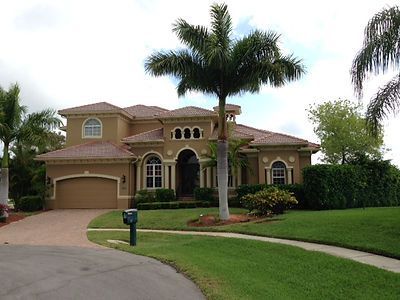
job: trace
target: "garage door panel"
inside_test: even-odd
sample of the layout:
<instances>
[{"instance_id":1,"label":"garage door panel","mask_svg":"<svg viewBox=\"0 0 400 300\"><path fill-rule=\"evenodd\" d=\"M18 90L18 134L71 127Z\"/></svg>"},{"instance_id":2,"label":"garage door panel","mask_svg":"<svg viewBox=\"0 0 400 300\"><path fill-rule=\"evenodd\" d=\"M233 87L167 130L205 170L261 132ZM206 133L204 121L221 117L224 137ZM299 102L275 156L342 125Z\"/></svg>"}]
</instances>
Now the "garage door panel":
<instances>
[{"instance_id":1,"label":"garage door panel","mask_svg":"<svg viewBox=\"0 0 400 300\"><path fill-rule=\"evenodd\" d=\"M76 178L68 179L57 182L56 193L57 208L117 208L117 181L105 178L87 177L82 178Z\"/></svg>"}]
</instances>

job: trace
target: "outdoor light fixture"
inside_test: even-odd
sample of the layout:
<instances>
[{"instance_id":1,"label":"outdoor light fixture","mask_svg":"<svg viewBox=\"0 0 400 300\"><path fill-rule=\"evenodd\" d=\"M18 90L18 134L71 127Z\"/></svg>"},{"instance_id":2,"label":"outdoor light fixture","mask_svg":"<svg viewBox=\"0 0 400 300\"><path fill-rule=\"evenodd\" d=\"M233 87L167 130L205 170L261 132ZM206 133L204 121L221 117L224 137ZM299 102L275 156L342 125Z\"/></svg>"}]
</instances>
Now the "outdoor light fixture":
<instances>
[{"instance_id":1,"label":"outdoor light fixture","mask_svg":"<svg viewBox=\"0 0 400 300\"><path fill-rule=\"evenodd\" d=\"M126 176L124 175L122 175L121 179L122 183L125 183L126 181Z\"/></svg>"}]
</instances>

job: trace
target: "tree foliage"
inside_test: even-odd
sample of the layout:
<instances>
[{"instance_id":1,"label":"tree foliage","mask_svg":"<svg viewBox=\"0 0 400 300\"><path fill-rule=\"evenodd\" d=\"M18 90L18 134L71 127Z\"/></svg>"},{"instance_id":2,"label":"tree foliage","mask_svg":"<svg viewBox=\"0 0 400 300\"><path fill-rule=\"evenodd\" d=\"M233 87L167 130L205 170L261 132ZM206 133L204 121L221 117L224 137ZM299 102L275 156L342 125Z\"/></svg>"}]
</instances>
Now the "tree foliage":
<instances>
[{"instance_id":1,"label":"tree foliage","mask_svg":"<svg viewBox=\"0 0 400 300\"><path fill-rule=\"evenodd\" d=\"M337 100L332 102L326 102L322 104L311 106L309 110L309 118L314 126L314 131L321 141L321 150L324 156L323 161L330 163L348 163L358 155L363 154L376 158L381 156L383 141L383 132L380 127L376 136L369 135L366 124L361 112L362 108L360 104L354 104L347 100Z\"/></svg>"},{"instance_id":2,"label":"tree foliage","mask_svg":"<svg viewBox=\"0 0 400 300\"><path fill-rule=\"evenodd\" d=\"M227 97L247 92L254 93L258 92L263 84L269 84L274 87L281 86L289 82L300 78L304 72L304 68L300 60L292 55L283 55L279 45L279 35L274 32L255 30L248 35L243 37L234 38L231 18L226 4L212 4L210 11L211 23L210 27L192 25L182 19L178 19L173 26L173 31L186 48L182 49L155 52L148 57L145 63L145 68L148 73L155 76L171 75L178 80L177 89L178 96L182 96L191 91L204 93L218 98L219 104L218 139L218 185L221 219L229 219L229 214L227 198L228 164L227 126L225 116L225 106Z\"/></svg>"},{"instance_id":3,"label":"tree foliage","mask_svg":"<svg viewBox=\"0 0 400 300\"><path fill-rule=\"evenodd\" d=\"M361 98L365 82L371 73L375 75L385 73L391 67L398 71L400 60L400 10L398 6L383 9L372 17L368 23L364 31L364 39L363 46L354 59L351 70L352 82L356 93ZM384 118L391 112L398 113L400 106L400 73L397 73L386 85L379 89L375 96L371 99L367 109L366 117L370 128L374 134L379 134L379 125Z\"/></svg>"}]
</instances>

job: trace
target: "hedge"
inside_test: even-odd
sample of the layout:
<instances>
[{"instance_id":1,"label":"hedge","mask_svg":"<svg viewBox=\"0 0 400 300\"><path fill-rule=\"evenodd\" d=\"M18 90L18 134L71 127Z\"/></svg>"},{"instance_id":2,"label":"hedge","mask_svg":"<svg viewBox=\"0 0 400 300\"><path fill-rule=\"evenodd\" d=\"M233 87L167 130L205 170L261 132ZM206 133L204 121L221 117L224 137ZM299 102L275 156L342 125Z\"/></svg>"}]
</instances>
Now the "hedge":
<instances>
[{"instance_id":1,"label":"hedge","mask_svg":"<svg viewBox=\"0 0 400 300\"><path fill-rule=\"evenodd\" d=\"M162 202L142 203L138 203L137 205L137 209L140 210L147 210L166 209L170 209L187 208L208 207L209 207L209 202L205 201L174 201L172 202Z\"/></svg>"},{"instance_id":2,"label":"hedge","mask_svg":"<svg viewBox=\"0 0 400 300\"><path fill-rule=\"evenodd\" d=\"M201 187L196 187L194 190L194 197L196 201L205 201L214 202L215 200L214 194L215 190L216 189L210 188L205 188L207 187L199 188Z\"/></svg>"},{"instance_id":3,"label":"hedge","mask_svg":"<svg viewBox=\"0 0 400 300\"><path fill-rule=\"evenodd\" d=\"M172 202L176 200L175 193L176 192L172 189L168 189L160 188L162 189L157 189L156 192L155 197L157 202Z\"/></svg>"},{"instance_id":4,"label":"hedge","mask_svg":"<svg viewBox=\"0 0 400 300\"><path fill-rule=\"evenodd\" d=\"M14 207L16 210L25 211L37 211L43 209L43 201L41 197L39 196L24 196L19 199L15 199L14 202Z\"/></svg>"},{"instance_id":5,"label":"hedge","mask_svg":"<svg viewBox=\"0 0 400 300\"><path fill-rule=\"evenodd\" d=\"M400 205L400 171L395 167L386 161L369 161L359 165L316 165L305 167L303 171L305 200L308 207L314 209L337 209L372 206L393 206Z\"/></svg>"}]
</instances>

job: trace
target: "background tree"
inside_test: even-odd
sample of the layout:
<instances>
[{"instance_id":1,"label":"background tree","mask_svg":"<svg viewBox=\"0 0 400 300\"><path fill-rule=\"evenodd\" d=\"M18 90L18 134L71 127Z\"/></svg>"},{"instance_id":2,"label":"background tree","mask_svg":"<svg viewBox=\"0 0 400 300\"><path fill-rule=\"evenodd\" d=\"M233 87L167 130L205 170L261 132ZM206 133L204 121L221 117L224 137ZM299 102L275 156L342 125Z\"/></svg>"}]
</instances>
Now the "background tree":
<instances>
[{"instance_id":1,"label":"background tree","mask_svg":"<svg viewBox=\"0 0 400 300\"><path fill-rule=\"evenodd\" d=\"M227 195L228 173L228 157L227 128L225 114L225 106L227 97L247 92L254 93L258 92L263 84L269 84L275 87L283 85L290 81L300 78L304 71L301 61L291 55L285 56L281 53L278 41L279 35L271 31L265 32L256 30L246 36L234 40L232 32L232 21L225 4L213 4L210 11L211 19L211 27L194 26L180 18L173 26L173 31L187 48L185 49L155 52L145 62L146 71L155 76L171 75L178 79L177 91L178 95L182 96L191 91L195 91L218 97L219 110L217 154L217 168L220 218L224 220L229 219L229 213Z\"/></svg>"},{"instance_id":2,"label":"background tree","mask_svg":"<svg viewBox=\"0 0 400 300\"><path fill-rule=\"evenodd\" d=\"M44 147L44 139L49 136L49 132L60 126L61 122L55 115L55 111L51 110L45 110L40 112L27 115L27 107L21 105L19 96L20 90L16 83L10 87L8 91L0 87L0 139L3 143L3 153L1 169L0 198L0 203L7 205L9 189L9 149L14 145L22 145L26 143L37 148Z\"/></svg>"},{"instance_id":3,"label":"background tree","mask_svg":"<svg viewBox=\"0 0 400 300\"><path fill-rule=\"evenodd\" d=\"M364 40L362 48L358 53L353 62L351 71L352 81L355 91L361 99L362 95L363 85L370 73L376 74L385 73L391 67L398 71L400 60L400 11L398 6L385 8L376 14L368 23L364 31ZM386 85L379 89L375 96L371 99L367 109L366 117L370 128L374 134L378 134L379 129L379 125L384 118L391 112L395 113L399 111L400 103L400 73L397 73Z\"/></svg>"},{"instance_id":4,"label":"background tree","mask_svg":"<svg viewBox=\"0 0 400 300\"><path fill-rule=\"evenodd\" d=\"M376 136L369 135L361 110L362 108L360 104L354 104L347 100L339 100L331 102L326 102L322 104L311 106L309 110L309 118L314 125L314 131L321 141L321 151L324 156L323 161L330 163L348 163L352 160L360 155L366 155L372 158L378 158L382 156L383 134L381 127L378 127Z\"/></svg>"}]
</instances>

